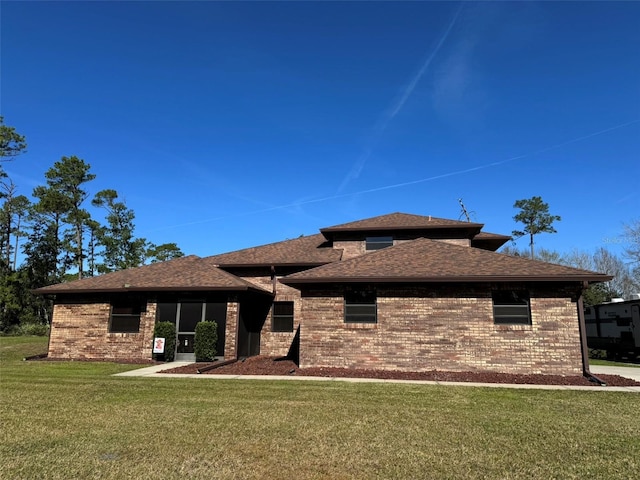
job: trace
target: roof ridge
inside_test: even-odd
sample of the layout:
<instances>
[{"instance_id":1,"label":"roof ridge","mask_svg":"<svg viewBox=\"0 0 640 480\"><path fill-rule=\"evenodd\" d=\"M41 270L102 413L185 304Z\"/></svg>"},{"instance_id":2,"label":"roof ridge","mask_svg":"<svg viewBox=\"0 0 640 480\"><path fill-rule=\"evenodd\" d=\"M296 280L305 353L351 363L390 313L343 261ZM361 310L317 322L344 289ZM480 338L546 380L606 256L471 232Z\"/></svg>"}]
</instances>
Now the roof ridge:
<instances>
[{"instance_id":1,"label":"roof ridge","mask_svg":"<svg viewBox=\"0 0 640 480\"><path fill-rule=\"evenodd\" d=\"M298 237L294 238L277 241L272 242L255 246L238 249L207 256L202 258L205 260L224 255L233 254L249 250L272 246L289 242L298 241L315 237L321 237L326 239L322 233L317 233L313 234L307 235L302 235Z\"/></svg>"},{"instance_id":2,"label":"roof ridge","mask_svg":"<svg viewBox=\"0 0 640 480\"><path fill-rule=\"evenodd\" d=\"M392 279L396 281L404 277L407 281L431 278L445 281L457 278L479 279L504 278L515 278L533 281L544 279L548 280L577 279L582 278L593 281L602 281L608 276L600 273L557 264L507 255L470 246L464 246L444 241L421 237L416 239L342 261L321 266L284 277L284 283L290 280L294 283L316 279L338 279L349 281L368 279Z\"/></svg>"}]
</instances>

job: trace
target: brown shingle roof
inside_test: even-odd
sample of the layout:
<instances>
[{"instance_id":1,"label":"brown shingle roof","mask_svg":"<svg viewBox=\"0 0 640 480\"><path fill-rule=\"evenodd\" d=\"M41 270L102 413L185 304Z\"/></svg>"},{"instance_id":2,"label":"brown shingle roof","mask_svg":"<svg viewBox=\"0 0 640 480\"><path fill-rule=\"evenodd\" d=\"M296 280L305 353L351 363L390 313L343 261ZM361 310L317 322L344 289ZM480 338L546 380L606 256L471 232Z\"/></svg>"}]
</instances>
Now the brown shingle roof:
<instances>
[{"instance_id":1,"label":"brown shingle roof","mask_svg":"<svg viewBox=\"0 0 640 480\"><path fill-rule=\"evenodd\" d=\"M471 247L467 247L421 238L344 261L319 267L282 278L281 282L287 284L343 282L448 282L507 281L608 281L611 277L593 272L521 258L513 257Z\"/></svg>"},{"instance_id":2,"label":"brown shingle roof","mask_svg":"<svg viewBox=\"0 0 640 480\"><path fill-rule=\"evenodd\" d=\"M220 269L207 264L194 255L167 261L110 273L99 276L58 284L37 289L34 293L43 294L135 291L158 291L162 290L181 291L189 290L200 291L220 290L225 291L237 291L250 290L271 293Z\"/></svg>"},{"instance_id":3,"label":"brown shingle roof","mask_svg":"<svg viewBox=\"0 0 640 480\"><path fill-rule=\"evenodd\" d=\"M501 239L508 240L512 238L512 237L506 235L498 234L487 232L481 232L479 233L473 237L473 240L484 240Z\"/></svg>"},{"instance_id":4,"label":"brown shingle roof","mask_svg":"<svg viewBox=\"0 0 640 480\"><path fill-rule=\"evenodd\" d=\"M254 266L258 265L277 266L293 265L310 266L321 265L341 260L342 249L333 249L327 245L324 236L319 234L289 240L235 251L212 256L204 258L207 263L227 267Z\"/></svg>"},{"instance_id":5,"label":"brown shingle roof","mask_svg":"<svg viewBox=\"0 0 640 480\"><path fill-rule=\"evenodd\" d=\"M323 233L359 231L363 231L370 230L374 231L395 230L418 230L440 228L463 228L480 230L484 224L474 223L445 219L429 216L416 215L397 212L389 214L324 228L320 230Z\"/></svg>"},{"instance_id":6,"label":"brown shingle roof","mask_svg":"<svg viewBox=\"0 0 640 480\"><path fill-rule=\"evenodd\" d=\"M480 232L473 237L471 241L471 245L482 249L495 251L503 245L513 237L505 235L497 234L486 232Z\"/></svg>"}]
</instances>

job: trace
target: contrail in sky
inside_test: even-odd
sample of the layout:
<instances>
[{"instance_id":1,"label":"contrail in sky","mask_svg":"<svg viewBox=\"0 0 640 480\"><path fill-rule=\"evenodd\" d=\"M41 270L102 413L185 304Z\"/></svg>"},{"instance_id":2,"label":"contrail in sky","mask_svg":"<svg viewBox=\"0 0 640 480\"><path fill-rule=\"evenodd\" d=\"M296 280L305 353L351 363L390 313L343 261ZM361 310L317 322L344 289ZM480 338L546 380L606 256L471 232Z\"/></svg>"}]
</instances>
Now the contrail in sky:
<instances>
[{"instance_id":1,"label":"contrail in sky","mask_svg":"<svg viewBox=\"0 0 640 480\"><path fill-rule=\"evenodd\" d=\"M390 122L401 110L411 95L449 35L459 16L463 6L462 1L458 9L446 29L429 55L418 71L411 80L409 84L404 88L399 98L392 107L385 112L378 121L374 129L373 138L356 161L347 175L346 175L338 188L337 193L341 193L351 180L358 178L365 166L382 133L386 130Z\"/></svg>"},{"instance_id":2,"label":"contrail in sky","mask_svg":"<svg viewBox=\"0 0 640 480\"><path fill-rule=\"evenodd\" d=\"M490 168L537 155L616 130L635 124L640 122L640 118L625 123L617 125L560 143L556 144L528 153L493 162L480 165L465 169L452 171L438 175L410 181L382 186L374 188L343 194L339 194L280 205L233 215L224 216L180 224L165 227L151 231L157 231L212 222L222 220L252 215L315 203L317 203L387 190L399 188L441 179L473 172Z\"/></svg>"}]
</instances>

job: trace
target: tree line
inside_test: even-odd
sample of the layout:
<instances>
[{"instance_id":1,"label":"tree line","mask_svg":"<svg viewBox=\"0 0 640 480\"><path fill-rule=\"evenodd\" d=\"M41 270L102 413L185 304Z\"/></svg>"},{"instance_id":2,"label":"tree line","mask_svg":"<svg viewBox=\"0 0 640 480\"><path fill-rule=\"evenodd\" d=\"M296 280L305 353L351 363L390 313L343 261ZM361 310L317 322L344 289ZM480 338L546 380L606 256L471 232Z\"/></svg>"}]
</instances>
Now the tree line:
<instances>
[{"instance_id":1,"label":"tree line","mask_svg":"<svg viewBox=\"0 0 640 480\"><path fill-rule=\"evenodd\" d=\"M0 115L0 330L5 332L25 324L49 324L52 306L49 300L32 294L30 290L60 282L83 278L179 257L184 255L175 243L157 245L144 238L135 237L135 215L115 189L107 189L97 192L92 198L87 187L97 176L91 172L90 164L75 156L64 156L45 172L43 184L32 190L32 199L18 193L18 187L3 168L2 162L11 161L26 152L27 144L25 137L6 124ZM105 215L102 221L92 217L86 207L90 204L104 210Z\"/></svg>"},{"instance_id":2,"label":"tree line","mask_svg":"<svg viewBox=\"0 0 640 480\"><path fill-rule=\"evenodd\" d=\"M624 225L620 240L627 245L624 258L603 247L598 248L594 253L577 250L567 253L561 253L553 250L541 249L536 254L534 250L534 237L542 233L556 233L554 223L561 220L560 216L549 214L549 205L538 196L527 199L517 200L513 207L521 210L513 217L516 222L523 224L522 230L514 230L512 234L514 239L529 236L529 250L520 250L513 245L504 247L500 252L514 256L520 256L543 261L607 274L613 276L612 281L592 285L584 292L584 301L586 305L594 305L609 301L613 298L621 298L628 299L632 293L640 293L640 219Z\"/></svg>"}]
</instances>

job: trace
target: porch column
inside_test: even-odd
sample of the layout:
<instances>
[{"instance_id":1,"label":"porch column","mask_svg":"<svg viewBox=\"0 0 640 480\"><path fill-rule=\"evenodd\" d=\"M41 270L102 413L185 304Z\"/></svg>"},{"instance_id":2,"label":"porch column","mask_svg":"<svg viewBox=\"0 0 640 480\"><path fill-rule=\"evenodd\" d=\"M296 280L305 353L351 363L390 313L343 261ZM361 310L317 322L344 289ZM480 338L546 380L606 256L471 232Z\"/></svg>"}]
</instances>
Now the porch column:
<instances>
[{"instance_id":1,"label":"porch column","mask_svg":"<svg viewBox=\"0 0 640 480\"><path fill-rule=\"evenodd\" d=\"M227 311L225 335L225 343L224 360L236 359L237 355L237 336L239 320L239 303L237 298L229 297L227 304Z\"/></svg>"}]
</instances>

